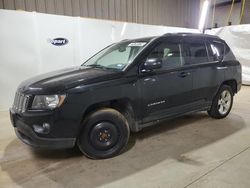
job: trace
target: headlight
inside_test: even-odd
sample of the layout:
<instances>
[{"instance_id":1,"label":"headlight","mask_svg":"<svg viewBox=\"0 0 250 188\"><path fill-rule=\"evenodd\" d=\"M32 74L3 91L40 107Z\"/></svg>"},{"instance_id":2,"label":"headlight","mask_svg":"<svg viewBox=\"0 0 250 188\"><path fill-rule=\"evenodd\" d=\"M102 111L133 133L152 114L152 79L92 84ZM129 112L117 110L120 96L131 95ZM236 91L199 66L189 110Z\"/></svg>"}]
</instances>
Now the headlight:
<instances>
[{"instance_id":1,"label":"headlight","mask_svg":"<svg viewBox=\"0 0 250 188\"><path fill-rule=\"evenodd\" d=\"M31 109L51 109L51 110L56 108L57 107L61 106L61 105L65 99L66 95L36 95L34 98L33 102L32 103Z\"/></svg>"}]
</instances>

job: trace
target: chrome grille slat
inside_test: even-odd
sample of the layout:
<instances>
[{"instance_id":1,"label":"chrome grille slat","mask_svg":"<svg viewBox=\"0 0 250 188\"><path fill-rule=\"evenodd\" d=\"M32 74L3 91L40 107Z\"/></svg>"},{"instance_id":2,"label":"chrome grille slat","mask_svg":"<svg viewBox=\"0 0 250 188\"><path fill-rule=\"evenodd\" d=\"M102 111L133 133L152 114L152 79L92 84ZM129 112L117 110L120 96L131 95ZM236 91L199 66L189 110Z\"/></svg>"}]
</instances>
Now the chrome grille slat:
<instances>
[{"instance_id":1,"label":"chrome grille slat","mask_svg":"<svg viewBox=\"0 0 250 188\"><path fill-rule=\"evenodd\" d=\"M17 105L17 94L16 92L14 100L13 107L16 107Z\"/></svg>"},{"instance_id":2,"label":"chrome grille slat","mask_svg":"<svg viewBox=\"0 0 250 188\"><path fill-rule=\"evenodd\" d=\"M20 92L18 95L18 103L17 108L18 106L18 111L20 111L20 107L22 106L22 98Z\"/></svg>"},{"instance_id":3,"label":"chrome grille slat","mask_svg":"<svg viewBox=\"0 0 250 188\"><path fill-rule=\"evenodd\" d=\"M22 94L19 92L17 92L14 99L13 108L16 112L22 113L26 111L28 105L29 97L30 96Z\"/></svg>"},{"instance_id":4,"label":"chrome grille slat","mask_svg":"<svg viewBox=\"0 0 250 188\"><path fill-rule=\"evenodd\" d=\"M27 104L28 99L27 96L24 96L24 98L22 108L22 112L24 112L26 110Z\"/></svg>"}]
</instances>

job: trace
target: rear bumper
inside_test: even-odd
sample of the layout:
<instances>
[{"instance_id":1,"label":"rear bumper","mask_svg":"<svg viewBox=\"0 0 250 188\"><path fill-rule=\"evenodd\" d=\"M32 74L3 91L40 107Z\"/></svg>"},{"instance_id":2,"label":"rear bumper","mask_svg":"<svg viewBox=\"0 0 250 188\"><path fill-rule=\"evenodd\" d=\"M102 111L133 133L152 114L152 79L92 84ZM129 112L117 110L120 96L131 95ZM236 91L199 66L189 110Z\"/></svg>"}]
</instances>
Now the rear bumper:
<instances>
[{"instance_id":1,"label":"rear bumper","mask_svg":"<svg viewBox=\"0 0 250 188\"><path fill-rule=\"evenodd\" d=\"M28 145L38 148L51 149L55 149L70 148L74 147L76 139L74 138L46 138L38 136L31 127L26 124L20 120L12 109L10 109L10 116L12 124L15 130L15 132L18 138L23 142Z\"/></svg>"}]
</instances>

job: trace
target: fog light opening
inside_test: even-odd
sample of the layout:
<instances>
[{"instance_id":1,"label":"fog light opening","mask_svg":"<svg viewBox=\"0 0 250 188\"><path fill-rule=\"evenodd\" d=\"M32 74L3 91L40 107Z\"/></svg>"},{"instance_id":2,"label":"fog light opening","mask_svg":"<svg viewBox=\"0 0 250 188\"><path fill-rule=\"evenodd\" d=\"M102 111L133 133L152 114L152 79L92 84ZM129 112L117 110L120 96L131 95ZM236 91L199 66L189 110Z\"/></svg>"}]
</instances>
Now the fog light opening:
<instances>
[{"instance_id":1,"label":"fog light opening","mask_svg":"<svg viewBox=\"0 0 250 188\"><path fill-rule=\"evenodd\" d=\"M38 125L34 124L33 127L33 128L36 133L43 134L48 134L50 130L50 124L48 123L43 123L42 125Z\"/></svg>"}]
</instances>

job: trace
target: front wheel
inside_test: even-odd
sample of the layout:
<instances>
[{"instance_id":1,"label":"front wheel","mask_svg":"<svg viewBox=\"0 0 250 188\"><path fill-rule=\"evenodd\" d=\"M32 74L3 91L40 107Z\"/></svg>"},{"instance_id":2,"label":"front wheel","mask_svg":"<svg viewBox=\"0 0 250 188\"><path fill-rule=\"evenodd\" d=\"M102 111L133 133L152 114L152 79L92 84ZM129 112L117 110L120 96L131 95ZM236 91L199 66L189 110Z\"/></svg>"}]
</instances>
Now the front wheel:
<instances>
[{"instance_id":1,"label":"front wheel","mask_svg":"<svg viewBox=\"0 0 250 188\"><path fill-rule=\"evenodd\" d=\"M208 110L208 114L212 117L218 119L225 118L230 112L232 107L233 101L233 92L231 87L227 85L223 85L219 90L217 94L214 98L210 110Z\"/></svg>"},{"instance_id":2,"label":"front wheel","mask_svg":"<svg viewBox=\"0 0 250 188\"><path fill-rule=\"evenodd\" d=\"M121 113L114 109L109 108L105 108L96 111L90 114L83 123L83 128L77 142L79 149L88 157L94 159L100 159L109 158L114 156L118 154L124 149L127 144L129 138L130 132L129 126L127 120Z\"/></svg>"}]
</instances>

